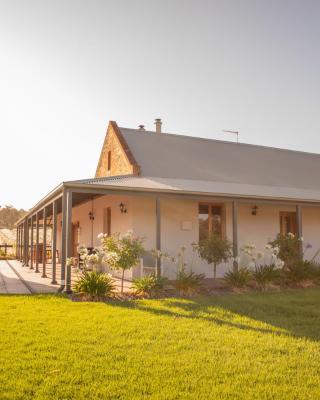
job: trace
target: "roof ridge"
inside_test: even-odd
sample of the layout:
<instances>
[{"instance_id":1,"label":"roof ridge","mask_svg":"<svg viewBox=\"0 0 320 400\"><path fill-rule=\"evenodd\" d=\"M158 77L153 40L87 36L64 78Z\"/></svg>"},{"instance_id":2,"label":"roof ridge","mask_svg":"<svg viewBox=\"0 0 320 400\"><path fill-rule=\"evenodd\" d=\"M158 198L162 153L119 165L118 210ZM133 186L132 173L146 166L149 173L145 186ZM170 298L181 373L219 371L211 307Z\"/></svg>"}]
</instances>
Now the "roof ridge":
<instances>
[{"instance_id":1,"label":"roof ridge","mask_svg":"<svg viewBox=\"0 0 320 400\"><path fill-rule=\"evenodd\" d=\"M138 129L122 127L119 127L120 130L125 130L132 131L135 133L142 135L152 134L156 135L163 135L169 137L169 136L198 141L205 141L222 143L231 145L236 146L242 146L240 147L246 146L251 147L268 150L275 150L283 152L305 154L320 157L320 153L308 152L306 151L290 149L270 146L253 144L249 143L239 142L235 142L210 138L192 136L167 132L163 132L159 134L153 131L142 131Z\"/></svg>"}]
</instances>

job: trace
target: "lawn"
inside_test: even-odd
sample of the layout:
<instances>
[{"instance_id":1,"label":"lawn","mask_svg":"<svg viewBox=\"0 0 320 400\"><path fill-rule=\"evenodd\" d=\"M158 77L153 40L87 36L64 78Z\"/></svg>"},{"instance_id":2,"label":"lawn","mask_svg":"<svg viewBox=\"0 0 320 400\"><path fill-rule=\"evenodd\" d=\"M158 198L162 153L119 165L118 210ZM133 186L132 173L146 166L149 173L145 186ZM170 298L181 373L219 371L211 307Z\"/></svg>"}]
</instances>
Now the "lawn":
<instances>
[{"instance_id":1,"label":"lawn","mask_svg":"<svg viewBox=\"0 0 320 400\"><path fill-rule=\"evenodd\" d=\"M73 302L62 296L0 296L0 399L32 400L69 399L75 400L90 399L198 399L320 399L320 289L306 289L281 293L250 294L188 299L173 298L160 300L142 300L129 303L114 303L110 304Z\"/></svg>"}]
</instances>

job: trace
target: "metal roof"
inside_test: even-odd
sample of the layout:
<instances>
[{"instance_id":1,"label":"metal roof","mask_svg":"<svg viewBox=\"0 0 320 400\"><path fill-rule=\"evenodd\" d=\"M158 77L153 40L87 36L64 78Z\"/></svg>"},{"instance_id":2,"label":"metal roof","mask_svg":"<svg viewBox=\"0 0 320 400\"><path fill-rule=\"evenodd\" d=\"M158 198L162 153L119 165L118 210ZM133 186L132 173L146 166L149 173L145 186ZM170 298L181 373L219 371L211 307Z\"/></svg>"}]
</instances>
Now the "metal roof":
<instances>
[{"instance_id":1,"label":"metal roof","mask_svg":"<svg viewBox=\"0 0 320 400\"><path fill-rule=\"evenodd\" d=\"M171 134L120 128L121 132L141 169L141 175L146 176L177 179L207 181L234 184L282 187L304 189L320 190L319 174L320 170L320 155L296 151L245 144Z\"/></svg>"},{"instance_id":2,"label":"metal roof","mask_svg":"<svg viewBox=\"0 0 320 400\"><path fill-rule=\"evenodd\" d=\"M202 195L209 195L229 197L237 197L261 199L272 199L296 201L316 202L320 202L320 190L295 188L284 186L256 185L225 182L185 179L150 177L128 176L120 176L116 177L97 178L66 182L67 186L82 185L107 188L140 191L148 191L162 193L197 194Z\"/></svg>"}]
</instances>

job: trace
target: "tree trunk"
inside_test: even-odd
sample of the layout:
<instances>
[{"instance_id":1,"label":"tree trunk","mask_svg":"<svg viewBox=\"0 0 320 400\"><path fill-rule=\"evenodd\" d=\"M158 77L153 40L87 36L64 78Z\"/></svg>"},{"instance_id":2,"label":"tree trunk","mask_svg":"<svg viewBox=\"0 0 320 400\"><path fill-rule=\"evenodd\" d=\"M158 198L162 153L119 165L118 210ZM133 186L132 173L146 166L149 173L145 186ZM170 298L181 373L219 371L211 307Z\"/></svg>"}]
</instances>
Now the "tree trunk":
<instances>
[{"instance_id":1,"label":"tree trunk","mask_svg":"<svg viewBox=\"0 0 320 400\"><path fill-rule=\"evenodd\" d=\"M123 268L122 272L121 285L121 294L123 294L123 289L124 279L124 275L125 271Z\"/></svg>"},{"instance_id":2,"label":"tree trunk","mask_svg":"<svg viewBox=\"0 0 320 400\"><path fill-rule=\"evenodd\" d=\"M216 280L216 263L214 263L214 280Z\"/></svg>"}]
</instances>

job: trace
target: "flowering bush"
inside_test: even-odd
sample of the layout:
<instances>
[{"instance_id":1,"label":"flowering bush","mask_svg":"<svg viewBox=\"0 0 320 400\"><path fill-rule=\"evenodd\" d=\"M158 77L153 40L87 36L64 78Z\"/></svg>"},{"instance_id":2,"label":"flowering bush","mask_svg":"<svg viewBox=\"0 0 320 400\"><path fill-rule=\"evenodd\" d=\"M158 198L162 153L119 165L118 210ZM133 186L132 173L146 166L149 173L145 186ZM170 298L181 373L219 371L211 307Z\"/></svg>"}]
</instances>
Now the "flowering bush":
<instances>
[{"instance_id":1,"label":"flowering bush","mask_svg":"<svg viewBox=\"0 0 320 400\"><path fill-rule=\"evenodd\" d=\"M128 231L128 233L124 235L117 233L110 236L103 235L101 238L101 245L105 260L110 267L118 270L122 270L121 287L121 293L123 293L123 288L124 272L134 267L138 263L144 252L143 241L140 237L135 237L131 231Z\"/></svg>"},{"instance_id":2,"label":"flowering bush","mask_svg":"<svg viewBox=\"0 0 320 400\"><path fill-rule=\"evenodd\" d=\"M255 244L249 243L241 248L240 252L242 261L248 268L252 270L256 268L260 265L273 265L279 269L283 267L284 263L279 257L279 249L276 245L274 248L271 244L267 244L264 248L265 252L257 251Z\"/></svg>"},{"instance_id":3,"label":"flowering bush","mask_svg":"<svg viewBox=\"0 0 320 400\"><path fill-rule=\"evenodd\" d=\"M279 250L277 255L284 263L285 268L297 262L300 258L300 254L303 238L297 238L294 234L290 233L287 235L278 235L276 239L269 243L271 248Z\"/></svg>"},{"instance_id":4,"label":"flowering bush","mask_svg":"<svg viewBox=\"0 0 320 400\"><path fill-rule=\"evenodd\" d=\"M83 245L78 247L78 252L83 263L83 266L84 270L93 270L95 271L102 272L103 266L103 265L107 263L109 256L102 248L101 246L95 247L90 254L86 246Z\"/></svg>"}]
</instances>

